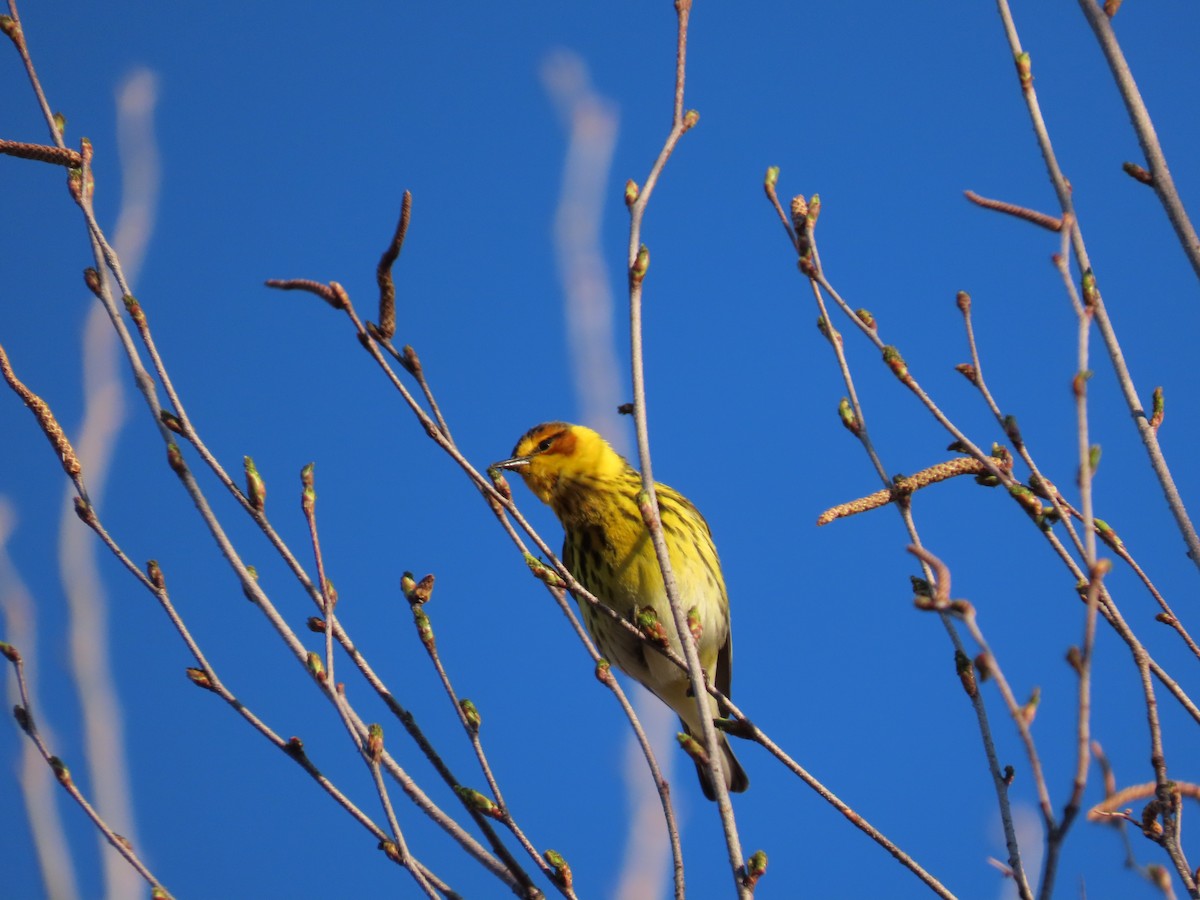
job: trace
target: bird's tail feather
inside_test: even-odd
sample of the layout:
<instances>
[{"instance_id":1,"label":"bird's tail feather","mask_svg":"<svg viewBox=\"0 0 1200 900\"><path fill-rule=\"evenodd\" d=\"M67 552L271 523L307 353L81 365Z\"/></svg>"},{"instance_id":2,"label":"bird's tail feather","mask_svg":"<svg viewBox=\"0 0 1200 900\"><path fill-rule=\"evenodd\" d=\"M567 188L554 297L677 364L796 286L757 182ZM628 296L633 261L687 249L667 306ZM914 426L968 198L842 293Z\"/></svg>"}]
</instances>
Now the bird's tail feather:
<instances>
[{"instance_id":1,"label":"bird's tail feather","mask_svg":"<svg viewBox=\"0 0 1200 900\"><path fill-rule=\"evenodd\" d=\"M722 751L721 766L725 776L726 787L729 792L738 793L746 791L749 786L749 778L734 754L725 736L721 733L718 737L720 747ZM696 768L705 797L711 801L716 801L715 788L708 767L696 761ZM694 737L703 744L703 736L694 735L687 725L681 721L682 730Z\"/></svg>"}]
</instances>

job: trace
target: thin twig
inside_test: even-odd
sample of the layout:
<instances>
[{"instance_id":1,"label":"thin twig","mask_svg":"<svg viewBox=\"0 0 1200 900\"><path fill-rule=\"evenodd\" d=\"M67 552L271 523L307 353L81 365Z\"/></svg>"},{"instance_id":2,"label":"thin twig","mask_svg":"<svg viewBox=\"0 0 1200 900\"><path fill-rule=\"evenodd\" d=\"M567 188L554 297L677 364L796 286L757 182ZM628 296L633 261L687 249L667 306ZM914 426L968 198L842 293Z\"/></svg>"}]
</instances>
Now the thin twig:
<instances>
[{"instance_id":1,"label":"thin twig","mask_svg":"<svg viewBox=\"0 0 1200 900\"><path fill-rule=\"evenodd\" d=\"M1082 513L1068 502L1039 468L1011 418L1003 415L986 382L973 328L972 299L964 292L958 292L958 305L963 314L968 345L972 360L971 365L958 367L979 391L999 424L1007 432L1015 450L1030 469L1030 484L1038 487L1037 493L1051 502L1057 517L1063 524L1079 556L1083 558L1086 553L1083 541L1072 524L1072 518L1083 521ZM1163 611L1158 619L1176 631L1195 655L1200 659L1200 648L1167 602L1112 528L1096 519L1094 531L1112 551L1131 567ZM1069 231L1063 230L1064 253L1056 254L1054 261L1063 279L1065 287L1078 316L1083 314L1083 306L1067 268L1065 246L1069 241Z\"/></svg>"},{"instance_id":2,"label":"thin twig","mask_svg":"<svg viewBox=\"0 0 1200 900\"><path fill-rule=\"evenodd\" d=\"M325 646L325 679L328 687L336 692L333 645L334 611L336 600L336 593L326 577L324 561L319 538L315 512L316 494L314 484L314 464L310 463L303 467L301 474L302 488L302 510L308 527L317 574L317 583L319 587L321 614L324 626L323 630Z\"/></svg>"},{"instance_id":3,"label":"thin twig","mask_svg":"<svg viewBox=\"0 0 1200 900\"><path fill-rule=\"evenodd\" d=\"M999 425L1011 442L1014 449L1030 469L1029 484L1037 486L1036 495L1045 497L1052 505L1058 520L1062 521L1073 543L1082 556L1083 546L1070 520L1070 515L1074 511L1050 480L1045 477L1030 452L1013 417L1004 415L987 385L974 331L972 312L972 298L964 291L959 291L956 297L956 303L963 315L968 347L972 360L969 367L957 367L978 390ZM1067 240L1065 233L1062 241Z\"/></svg>"},{"instance_id":4,"label":"thin twig","mask_svg":"<svg viewBox=\"0 0 1200 900\"><path fill-rule=\"evenodd\" d=\"M951 580L948 567L937 557L921 546L910 545L907 550L935 573L931 586L935 592L930 608L942 612L945 620L952 614L963 622L982 652L975 664L986 677L994 680L1025 746L1046 827L1054 828L1054 820L1039 755L1030 730L1030 718L1016 699L997 658L979 627L973 606L965 601L950 601ZM1031 894L1019 853L1015 833L1010 837L1006 835L1010 857L1009 872L1023 897ZM973 700L980 694L968 657L956 643L957 655L965 690ZM1002 776L996 787L1003 816L1012 819L1007 797L1008 779ZM987 745L991 744L990 729L985 719L981 724ZM994 748L990 748L989 757L994 756ZM999 773L998 761L993 774Z\"/></svg>"},{"instance_id":5,"label":"thin twig","mask_svg":"<svg viewBox=\"0 0 1200 900\"><path fill-rule=\"evenodd\" d=\"M393 838L385 851L391 857L390 848L395 847L394 859L411 874L425 893L436 900L437 894L426 878L422 867L409 851L381 773L380 764L383 748L383 731L378 724L368 725L364 732L350 708L342 684L337 683L335 676L333 648L334 612L338 595L327 577L319 539L315 508L314 465L310 463L302 469L302 510L309 529L321 596L322 627L325 645L324 667L316 665L317 654L310 654L308 661L311 674L321 682L325 692L332 702L351 740L369 768Z\"/></svg>"},{"instance_id":6,"label":"thin twig","mask_svg":"<svg viewBox=\"0 0 1200 900\"><path fill-rule=\"evenodd\" d=\"M16 0L8 0L11 22L3 31L10 38L17 50L25 67L32 88L34 92L55 145L65 150L62 131L48 103L29 52L17 6Z\"/></svg>"},{"instance_id":7,"label":"thin twig","mask_svg":"<svg viewBox=\"0 0 1200 900\"><path fill-rule=\"evenodd\" d=\"M94 808L75 784L69 770L59 757L52 754L42 739L37 728L25 677L22 658L18 650L10 644L0 642L0 654L6 657L13 666L22 703L13 710L20 726L33 743L64 789L84 812L106 839L155 891L155 897L170 898L166 890L137 854L130 843L111 828Z\"/></svg>"},{"instance_id":8,"label":"thin twig","mask_svg":"<svg viewBox=\"0 0 1200 900\"><path fill-rule=\"evenodd\" d=\"M295 658L303 665L306 657L306 651L248 572L229 541L190 472L179 457L181 465L176 471L226 559L280 636L288 643ZM123 293L127 307L181 423L192 435L196 431L190 426L181 400L176 392L159 355L140 304L130 294L118 259L105 239L88 202L81 204L97 249L97 264L107 264ZM385 765L420 808L458 841L460 845L492 872L505 880L517 879L526 884L528 879L518 869L515 877L507 867L499 864L411 781L389 755L385 755ZM135 379L140 387L170 448L171 434L164 424L153 381L141 366L140 359L102 283L101 296L126 346L126 351L135 370ZM288 282L278 287L311 290L337 308L344 293L335 282L326 288L313 282ZM206 463L215 470L221 469L206 451L201 451ZM324 602L318 598L318 606L324 607ZM223 481L232 484L226 475ZM314 285L325 290L314 290Z\"/></svg>"},{"instance_id":9,"label":"thin twig","mask_svg":"<svg viewBox=\"0 0 1200 900\"><path fill-rule=\"evenodd\" d=\"M1053 817L1039 766L1034 769L1035 781L1042 801L1047 846L1041 890L1044 897L1053 889L1054 875L1064 838L1071 821L1076 814L1086 780L1090 665L1097 605L1102 597L1110 604L1094 566L1089 566L1094 575L1087 580L1088 588L1086 596L1088 606L1084 648L1073 660L1080 674L1080 697L1079 730L1082 754L1078 753L1074 787L1060 824ZM1040 494L1052 502L1059 520L1063 522L1080 556L1095 558L1094 535L1099 534L1137 570L1136 563L1121 550L1119 540L1109 529L1094 525L1086 548L1072 526L1070 516L1082 517L1040 472L1012 419L1003 417L985 382L972 324L970 297L960 292L957 303L963 313L972 360L969 376L1031 470L1031 484L1036 482L1041 488ZM1064 251L1056 256L1055 263L1062 275L1066 289L1081 323L1081 352L1086 350L1086 322L1091 319L1076 291L1067 271L1065 247L1069 234L1063 231ZM1080 420L1080 464L1090 472L1086 435L1086 417ZM1086 355L1081 355L1078 368L1086 370ZM1151 592L1158 596L1152 585L1143 577Z\"/></svg>"},{"instance_id":10,"label":"thin twig","mask_svg":"<svg viewBox=\"0 0 1200 900\"><path fill-rule=\"evenodd\" d=\"M307 651L248 571L216 517L174 444L173 466L223 555L279 636L285 641L294 657L302 666L306 666ZM420 790L389 755L385 753L384 762L389 772L422 810L458 841L460 845L495 874L507 881L514 878L513 874L495 860ZM157 361L157 356L143 320L142 324L143 338ZM169 388L169 381L165 376L165 369L159 368L160 377ZM359 729L365 731L365 726L358 721ZM321 602L319 607L324 608L326 604ZM155 368L162 366L160 360Z\"/></svg>"},{"instance_id":11,"label":"thin twig","mask_svg":"<svg viewBox=\"0 0 1200 900\"><path fill-rule=\"evenodd\" d=\"M815 228L819 215L819 198L815 194L809 203L798 196L792 200L791 228L785 228L798 255L801 272L807 276L819 313L821 330L834 352L847 391L852 413L843 415L843 422L862 445L882 482L891 486L887 471L871 440L866 419L844 351L842 336L832 324L819 286L824 282L815 236ZM1023 888L1023 898L1030 897L1022 866L1007 796L1007 784L1000 768L985 707L979 692L968 692L977 719L985 754L995 787L1015 882ZM940 893L946 890L912 859L888 846L889 851L907 868ZM921 546L908 497L901 497L896 505L913 545ZM939 615L958 658L967 658L960 638L949 615L943 612ZM766 183L767 196L782 219L787 220L775 191L775 178L769 173ZM873 331L859 315L851 313L852 319L864 332L873 337ZM827 791L804 774L803 779L826 797ZM928 563L922 561L927 580L934 579ZM787 760L785 764L800 774L799 767ZM738 715L736 709L731 707L731 714Z\"/></svg>"},{"instance_id":12,"label":"thin twig","mask_svg":"<svg viewBox=\"0 0 1200 900\"><path fill-rule=\"evenodd\" d=\"M423 892L433 900L439 900L438 893L430 883L422 866L411 856L401 830L384 783L378 759L372 758L368 762L374 784L379 795L392 831L395 854L399 861L412 875ZM391 856L389 847L384 849L387 855Z\"/></svg>"},{"instance_id":13,"label":"thin twig","mask_svg":"<svg viewBox=\"0 0 1200 900\"><path fill-rule=\"evenodd\" d=\"M728 730L740 737L758 743L763 747L839 812L852 824L881 846L901 864L915 875L935 893L946 900L954 900L955 895L855 810L843 801L776 744L748 718L742 710L726 699L722 702L737 724Z\"/></svg>"},{"instance_id":14,"label":"thin twig","mask_svg":"<svg viewBox=\"0 0 1200 900\"><path fill-rule=\"evenodd\" d=\"M319 610L324 611L327 604L321 591L309 578L292 553L267 520L264 511L255 507L247 496L237 487L224 469L201 440L190 420L180 398L175 392L155 348L139 304L130 304L136 312L134 319L167 388L168 394L177 414L171 419L176 429L195 447L207 465L256 522L308 593ZM335 618L332 623L334 634L378 695L382 697L414 738L446 782L452 786L458 783L421 731L411 714L398 704L355 647ZM526 890L533 890L532 883L486 820L476 812L468 810L507 869L512 872ZM271 285L286 289L305 290L318 295L333 307L340 309L340 293L329 286L309 281L295 280ZM443 818L440 823L445 828L458 828L451 819ZM148 376L138 382L153 385ZM254 579L243 579L243 586L250 592L246 582ZM455 835L461 839L465 833Z\"/></svg>"},{"instance_id":15,"label":"thin twig","mask_svg":"<svg viewBox=\"0 0 1200 900\"><path fill-rule=\"evenodd\" d=\"M304 648L258 586L235 551L183 460L164 421L153 378L145 371L123 318L117 310L103 278L94 291L104 305L119 335L134 372L135 380L160 428L172 465L225 558L277 632L289 646L293 656L303 665L306 657ZM181 420L186 421L181 400L175 391L154 343L141 305L131 294L119 260L100 228L91 206L88 171L86 156L77 200L88 224L98 267L108 266L124 296L125 305L151 357L155 370L162 382ZM385 756L386 767L420 808L458 841L461 846L487 869L515 888L521 878L495 860L449 817L427 798L389 756Z\"/></svg>"},{"instance_id":16,"label":"thin twig","mask_svg":"<svg viewBox=\"0 0 1200 900\"><path fill-rule=\"evenodd\" d=\"M819 213L819 199L816 195L807 205L800 196L793 199L791 220L795 229L794 249L798 252L800 270L808 278L821 315L823 330L835 351L848 391L853 399L854 415L851 430L862 442L883 482L890 485L886 470L870 442L863 412L854 391L852 378L842 350L842 338L830 321L821 292L828 294L866 337L884 351L885 361L890 356L876 332L876 326L850 308L829 283L824 274L815 240L815 226ZM996 792L1013 877L1023 900L1031 900L1032 895L1023 867L1008 798L1008 783L1000 767L985 706L979 691L967 691L976 716L985 755ZM961 448L966 450L986 468L988 472L1003 481L1012 479L1000 466L999 461L985 455L950 424L923 391L918 390L928 406L954 433ZM911 512L910 496L902 496L896 505L914 546L920 547L920 540ZM969 660L951 616L945 611L938 612L954 648L956 660ZM911 387L914 383L901 361L892 370ZM934 580L929 563L922 560L926 580ZM768 196L774 199L774 190L768 190Z\"/></svg>"},{"instance_id":17,"label":"thin twig","mask_svg":"<svg viewBox=\"0 0 1200 900\"><path fill-rule=\"evenodd\" d=\"M175 392L154 346L152 337L140 311L140 305L136 305L137 314L134 319L167 388L170 400L177 414L171 420L175 428L196 448L204 461L259 526L309 595L319 610L324 612L327 604L320 588L315 585L267 519L264 511L255 507L245 493L239 489L200 438L189 418L181 399ZM431 761L445 782L452 786L458 783L421 731L413 716L399 704L359 653L337 620L332 620L333 633L377 694L382 697ZM485 819L474 811L468 810L507 870L513 874L525 890L533 890L532 882ZM276 285L285 289L299 289L315 293L335 308L341 309L339 293L329 286L307 281L297 280ZM439 823L461 840L465 835L453 821L439 812L434 817L442 816ZM254 580L243 578L243 586L250 591L247 581Z\"/></svg>"},{"instance_id":18,"label":"thin twig","mask_svg":"<svg viewBox=\"0 0 1200 900\"><path fill-rule=\"evenodd\" d=\"M294 556L270 526L261 510L255 509L243 492L236 487L223 468L199 438L158 354L140 305L128 297L126 302L136 313L133 317L177 415L177 426L197 449L208 466L262 528L291 569L304 586L320 610L324 611L327 604L321 589L310 581ZM466 849L495 874L506 877L510 872L526 891L534 891L532 882L487 823L474 811L468 810L487 837L492 848L503 861L502 867L485 854L477 855L481 850L457 824L429 801L387 756L388 771L401 780L410 796ZM282 282L269 282L270 286L288 290L302 290L316 294L336 309L343 309L342 302L349 303L345 293L337 283L327 285L305 280L293 280ZM440 759L407 712L400 709L398 713L408 732L416 737L445 780L453 785L458 781L440 764ZM252 593L277 630L286 627L248 574L243 571L239 572L244 588ZM394 710L398 709L390 693L372 673L368 679L378 694L385 697ZM334 620L331 625L344 646L350 641ZM367 675L367 666L361 656L356 656L355 663ZM356 321L360 335L366 335L361 323ZM141 383L154 384L147 376ZM153 397L152 388L147 397Z\"/></svg>"},{"instance_id":19,"label":"thin twig","mask_svg":"<svg viewBox=\"0 0 1200 900\"><path fill-rule=\"evenodd\" d=\"M955 439L963 450L989 467L989 472L1009 488L1020 487L990 456L986 455L953 424L915 380L904 361L893 348L885 347L875 330L867 327L829 283L818 268L813 277L870 340L885 352L885 360L901 382L907 386L934 417ZM1151 659L1147 657L1148 670L1165 685L1193 718L1200 722L1200 711L1183 690ZM1141 643L1116 612L1114 606L1112 616L1105 616L1128 645L1135 658L1145 653ZM1043 531L1044 535L1068 565L1078 581L1086 581L1086 577L1052 531ZM1104 592L1105 606L1111 606L1111 598Z\"/></svg>"},{"instance_id":20,"label":"thin twig","mask_svg":"<svg viewBox=\"0 0 1200 900\"><path fill-rule=\"evenodd\" d=\"M336 308L344 311L351 321L360 342L420 422L429 437L456 462L496 511L503 508L535 542L539 551L554 564L556 570L574 595L583 602L589 602L608 614L649 646L658 648L630 623L595 598L578 584L511 501L511 495L503 494L468 462L449 437L420 405L389 366L379 348L381 344L358 316L347 294L335 281L328 286L299 281L303 289L320 296ZM660 794L676 860L682 859L677 826L669 799L669 793L646 736L630 703L613 678L609 685L631 724L647 759ZM564 598L564 592L551 590L595 661L601 658ZM682 669L685 664L676 655L657 648ZM296 281L273 281L267 285L279 287L298 285ZM394 699L380 688L382 698L397 710ZM405 712L397 712L407 727L412 716ZM428 755L432 753L426 742L422 744ZM525 877L513 862L509 862L521 876ZM710 689L719 701L723 695ZM503 856L507 863L511 857Z\"/></svg>"},{"instance_id":21,"label":"thin twig","mask_svg":"<svg viewBox=\"0 0 1200 900\"><path fill-rule=\"evenodd\" d=\"M1093 300L1095 322L1103 340L1123 395L1147 452L1151 464L1194 565L1200 568L1200 539L1183 503L1143 404L1138 394L1100 292L1096 287ZM1072 247L1081 271L1087 274L1094 273L1080 226L1074 211L1071 187L1059 166L1034 87L1030 57L1023 51L1007 0L996 0L999 14L1015 61L1022 91L1049 177L1058 199L1065 221L1069 221Z\"/></svg>"},{"instance_id":22,"label":"thin twig","mask_svg":"<svg viewBox=\"0 0 1200 900\"><path fill-rule=\"evenodd\" d=\"M1118 830L1126 854L1125 867L1141 871L1141 867L1137 862L1126 824L1123 819L1116 817L1104 818L1108 814L1099 812L1101 807L1112 808L1118 804L1109 805L1112 797L1117 793L1115 773L1099 741L1093 740L1091 746L1092 754L1101 770L1103 778L1106 799L1087 813L1088 822L1108 822Z\"/></svg>"},{"instance_id":23,"label":"thin twig","mask_svg":"<svg viewBox=\"0 0 1200 900\"><path fill-rule=\"evenodd\" d=\"M311 762L298 738L284 739L263 722L234 694L223 683L171 602L161 570L153 562L149 567L149 574L142 572L127 556L103 526L94 510L80 502L77 506L80 517L95 533L131 575L154 595L197 663L199 676L188 672L197 685L216 694L264 737L299 765L340 805L378 840L385 840L388 835L351 801Z\"/></svg>"},{"instance_id":24,"label":"thin twig","mask_svg":"<svg viewBox=\"0 0 1200 900\"><path fill-rule=\"evenodd\" d=\"M642 316L642 288L650 257L641 240L642 223L647 205L662 172L680 138L698 121L698 113L684 110L687 39L692 0L675 0L678 24L674 103L671 128L661 150L630 208L630 230L628 254L633 411L643 492L647 499L643 507L643 515L658 561L676 632L683 651L693 695L698 706L709 770L727 846L732 877L743 900L749 900L751 892L739 875L745 861L721 764L720 739L709 712L705 675L694 637L687 625L687 615L672 568L658 505L651 461L645 388Z\"/></svg>"},{"instance_id":25,"label":"thin twig","mask_svg":"<svg viewBox=\"0 0 1200 900\"><path fill-rule=\"evenodd\" d=\"M1118 382L1147 451L1149 459L1194 564L1200 568L1200 539L1185 509L1157 440L1156 429L1152 426L1138 395L1107 313L1085 245L1081 226L1074 212L1070 185L1059 167L1034 87L1030 55L1023 50L1007 0L997 0L997 7L1016 66L1020 85L1049 176L1070 231L1072 247L1083 276L1085 306L1090 308L1113 365ZM1162 753L1161 733L1151 677L1154 663L1130 631L1126 640L1132 651L1142 682L1151 741L1151 760L1159 787L1159 800L1164 826L1162 845L1189 893L1199 896L1192 870L1184 858L1177 837L1177 821L1172 814L1167 793L1166 763Z\"/></svg>"},{"instance_id":26,"label":"thin twig","mask_svg":"<svg viewBox=\"0 0 1200 900\"><path fill-rule=\"evenodd\" d=\"M425 607L429 594L410 591L408 595L419 637L428 654L442 685L471 744L500 814L499 819L512 833L531 858L547 877L554 881L554 872L532 844L517 823L496 779L480 738L480 717L472 704L470 715L455 690L439 654L430 619ZM565 896L574 898L574 892L559 885ZM432 576L428 576L429 582L432 587Z\"/></svg>"},{"instance_id":27,"label":"thin twig","mask_svg":"<svg viewBox=\"0 0 1200 900\"><path fill-rule=\"evenodd\" d=\"M1065 254L1059 253L1058 262L1077 313L1077 364L1073 387L1076 410L1077 462L1077 485L1079 489L1084 541L1083 560L1088 572L1084 637L1075 668L1078 674L1078 694L1076 764L1072 789L1058 825L1047 829L1046 847L1040 891L1041 900L1049 900L1053 892L1058 863L1066 836L1080 807L1087 780L1090 758L1091 722L1091 683L1096 621L1103 576L1111 569L1111 562L1097 560L1092 487L1094 471L1088 425L1089 335L1093 317L1086 277L1082 304L1074 291L1074 286L1066 271Z\"/></svg>"},{"instance_id":28,"label":"thin twig","mask_svg":"<svg viewBox=\"0 0 1200 900\"><path fill-rule=\"evenodd\" d=\"M1083 643L1076 666L1079 678L1077 721L1077 760L1071 793L1063 809L1061 821L1046 830L1046 849L1040 891L1041 900L1049 900L1053 892L1058 863L1067 833L1079 811L1087 780L1090 758L1091 730L1091 677L1097 615L1103 575L1111 568L1105 559L1092 564L1086 599L1085 629Z\"/></svg>"},{"instance_id":29,"label":"thin twig","mask_svg":"<svg viewBox=\"0 0 1200 900\"><path fill-rule=\"evenodd\" d=\"M777 194L777 186L780 169L776 166L771 166L767 170L764 180L764 190L769 201L776 211L790 243L799 250L797 238L790 219L784 211Z\"/></svg>"},{"instance_id":30,"label":"thin twig","mask_svg":"<svg viewBox=\"0 0 1200 900\"><path fill-rule=\"evenodd\" d=\"M1196 657L1200 659L1200 647L1153 583L1147 574L1130 553L1121 538L1105 523L1106 527L1096 526L1096 533L1116 555L1129 565L1163 610L1155 619L1171 627L1181 638Z\"/></svg>"},{"instance_id":31,"label":"thin twig","mask_svg":"<svg viewBox=\"0 0 1200 900\"><path fill-rule=\"evenodd\" d=\"M304 753L300 742L296 739L285 741L266 726L235 696L226 689L200 649L171 603L161 574L156 564L151 563L149 576L141 572L120 549L102 526L93 509L81 499L77 504L78 513L85 523L93 529L109 549L136 578L153 593L184 640L193 656L200 665L192 679L199 685L218 694L257 730L306 770L331 796L379 839L384 840L386 835L313 766Z\"/></svg>"},{"instance_id":32,"label":"thin twig","mask_svg":"<svg viewBox=\"0 0 1200 900\"><path fill-rule=\"evenodd\" d=\"M380 340L380 344L411 374L418 383L441 432L446 438L449 443L453 444L453 437L425 375L423 365L414 348L410 345L405 345L401 351L397 351L390 340Z\"/></svg>"},{"instance_id":33,"label":"thin twig","mask_svg":"<svg viewBox=\"0 0 1200 900\"><path fill-rule=\"evenodd\" d=\"M1183 250L1198 277L1200 277L1200 241L1177 191L1151 118L1116 37L1109 15L1092 0L1079 0L1079 5L1104 54L1126 107L1145 159L1149 166L1150 184L1158 196Z\"/></svg>"}]
</instances>

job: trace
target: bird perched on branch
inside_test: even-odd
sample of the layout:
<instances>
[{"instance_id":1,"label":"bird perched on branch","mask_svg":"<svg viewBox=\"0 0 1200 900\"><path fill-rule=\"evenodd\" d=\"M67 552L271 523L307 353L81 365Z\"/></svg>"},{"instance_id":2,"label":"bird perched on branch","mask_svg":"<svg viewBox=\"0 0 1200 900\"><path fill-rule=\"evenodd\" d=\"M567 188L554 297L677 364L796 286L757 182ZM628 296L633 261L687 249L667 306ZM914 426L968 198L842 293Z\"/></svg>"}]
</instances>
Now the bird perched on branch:
<instances>
[{"instance_id":1,"label":"bird perched on branch","mask_svg":"<svg viewBox=\"0 0 1200 900\"><path fill-rule=\"evenodd\" d=\"M510 458L494 464L494 468L516 471L535 495L554 510L565 531L562 562L584 588L624 619L662 637L679 656L683 655L654 548L638 505L642 476L596 432L584 426L552 421L534 427L519 440ZM707 522L691 502L667 485L655 484L663 532L680 595L708 682L728 697L731 683L732 647L729 605L718 557ZM582 616L601 654L656 695L680 717L683 729L703 746L702 718L686 672L601 610L579 600ZM728 791L745 792L750 781L720 733L721 765ZM716 799L708 767L695 763L706 798ZM706 695L708 713L713 719L721 715L715 700Z\"/></svg>"}]
</instances>

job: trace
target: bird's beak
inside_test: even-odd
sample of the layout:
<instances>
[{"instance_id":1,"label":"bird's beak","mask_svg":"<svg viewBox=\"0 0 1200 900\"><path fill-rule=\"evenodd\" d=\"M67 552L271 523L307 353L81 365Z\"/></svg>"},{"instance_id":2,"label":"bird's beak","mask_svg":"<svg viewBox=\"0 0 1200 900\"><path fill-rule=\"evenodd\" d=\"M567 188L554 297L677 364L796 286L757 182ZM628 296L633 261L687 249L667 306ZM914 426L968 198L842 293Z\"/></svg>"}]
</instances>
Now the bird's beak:
<instances>
[{"instance_id":1,"label":"bird's beak","mask_svg":"<svg viewBox=\"0 0 1200 900\"><path fill-rule=\"evenodd\" d=\"M496 462L491 464L490 468L516 470L530 465L530 458L526 456L519 456Z\"/></svg>"}]
</instances>

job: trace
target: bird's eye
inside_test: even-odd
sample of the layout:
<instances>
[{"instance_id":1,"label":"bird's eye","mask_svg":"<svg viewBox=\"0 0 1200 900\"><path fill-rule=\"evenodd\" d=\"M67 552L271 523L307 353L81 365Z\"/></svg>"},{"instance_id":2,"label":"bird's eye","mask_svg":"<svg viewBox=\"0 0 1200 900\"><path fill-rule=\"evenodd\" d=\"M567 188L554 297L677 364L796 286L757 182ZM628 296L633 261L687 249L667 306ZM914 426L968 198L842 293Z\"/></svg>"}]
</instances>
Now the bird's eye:
<instances>
[{"instance_id":1,"label":"bird's eye","mask_svg":"<svg viewBox=\"0 0 1200 900\"><path fill-rule=\"evenodd\" d=\"M553 442L553 437L544 440L539 443L536 448L538 452L544 452L548 451Z\"/></svg>"}]
</instances>

